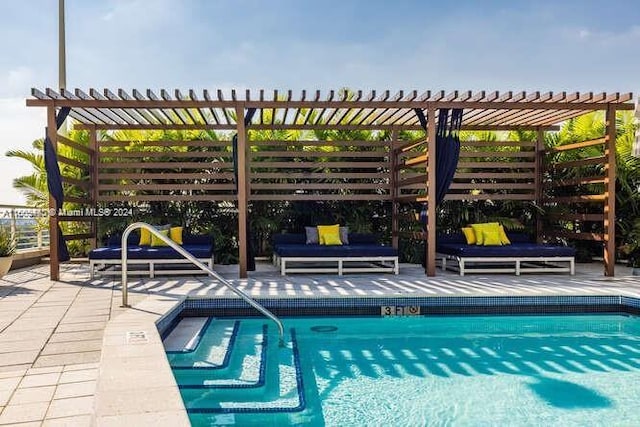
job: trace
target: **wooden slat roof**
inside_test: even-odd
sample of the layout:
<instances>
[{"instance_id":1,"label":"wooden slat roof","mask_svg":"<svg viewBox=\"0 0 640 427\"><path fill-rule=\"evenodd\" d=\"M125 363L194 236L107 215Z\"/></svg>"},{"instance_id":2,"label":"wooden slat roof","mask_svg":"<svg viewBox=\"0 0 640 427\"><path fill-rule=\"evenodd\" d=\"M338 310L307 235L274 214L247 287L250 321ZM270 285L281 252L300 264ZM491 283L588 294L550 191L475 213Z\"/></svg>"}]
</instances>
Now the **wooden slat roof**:
<instances>
[{"instance_id":1,"label":"wooden slat roof","mask_svg":"<svg viewBox=\"0 0 640 427\"><path fill-rule=\"evenodd\" d=\"M172 91L134 90L130 93L122 89L99 91L91 88L88 93L79 89L58 91L48 88L43 91L34 88L28 106L72 107L70 116L76 120L80 128L93 127L100 129L148 129L152 128L195 129L236 129L235 108L257 108L249 128L256 129L290 128L295 129L421 129L414 109L464 108L463 128L480 130L552 127L567 119L592 111L603 110L613 103L616 109L634 109L632 93L503 92L441 91L399 91L394 94L390 92L331 90L326 93L302 91L296 95L292 91L254 92L247 90L242 94L235 90Z\"/></svg>"}]
</instances>

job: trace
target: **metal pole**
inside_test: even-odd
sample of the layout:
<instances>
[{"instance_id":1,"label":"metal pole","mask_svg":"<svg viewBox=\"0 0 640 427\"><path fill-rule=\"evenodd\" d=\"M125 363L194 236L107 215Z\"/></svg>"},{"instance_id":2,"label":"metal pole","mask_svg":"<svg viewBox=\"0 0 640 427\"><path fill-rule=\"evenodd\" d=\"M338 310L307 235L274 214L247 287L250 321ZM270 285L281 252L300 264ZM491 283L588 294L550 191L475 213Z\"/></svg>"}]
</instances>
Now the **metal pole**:
<instances>
[{"instance_id":1,"label":"metal pole","mask_svg":"<svg viewBox=\"0 0 640 427\"><path fill-rule=\"evenodd\" d=\"M18 233L17 226L16 211L15 209L11 209L11 219L10 232L12 240L16 245L18 241Z\"/></svg>"},{"instance_id":2,"label":"metal pole","mask_svg":"<svg viewBox=\"0 0 640 427\"><path fill-rule=\"evenodd\" d=\"M66 89L66 52L65 29L65 0L59 0L59 59L59 89Z\"/></svg>"}]
</instances>

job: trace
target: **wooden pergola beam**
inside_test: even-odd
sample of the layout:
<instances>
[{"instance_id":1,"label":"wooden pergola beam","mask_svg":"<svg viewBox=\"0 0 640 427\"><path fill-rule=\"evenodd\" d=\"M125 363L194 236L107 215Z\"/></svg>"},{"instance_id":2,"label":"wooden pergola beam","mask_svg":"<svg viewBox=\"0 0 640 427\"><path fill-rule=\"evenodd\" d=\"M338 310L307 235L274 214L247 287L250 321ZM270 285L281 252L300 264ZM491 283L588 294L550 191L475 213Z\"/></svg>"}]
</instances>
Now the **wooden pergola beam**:
<instances>
[{"instance_id":1,"label":"wooden pergola beam","mask_svg":"<svg viewBox=\"0 0 640 427\"><path fill-rule=\"evenodd\" d=\"M440 109L444 108L472 109L535 110L570 110L593 111L606 110L608 104L604 102L583 102L577 103L555 102L504 102L496 101L486 102L478 101L474 102L470 101L461 102L457 101L421 101L417 100L407 101L399 100L393 101L338 101L330 101L322 100L312 101L260 100L242 101L224 100L212 101L190 100L166 100L158 101L146 99L126 100L110 100L58 99L27 99L26 105L32 107L60 107L83 108L131 108L154 109L161 108L165 109L182 108L235 108L241 101L246 108L302 108L306 109L321 108L377 108L381 109L392 108L405 108L409 109L420 108L425 109L429 108ZM621 102L616 104L618 110L633 110L635 105L625 102Z\"/></svg>"},{"instance_id":2,"label":"wooden pergola beam","mask_svg":"<svg viewBox=\"0 0 640 427\"><path fill-rule=\"evenodd\" d=\"M314 130L323 129L346 130L413 130L417 131L424 130L420 125L377 125L373 124L353 125L337 125L321 124L317 125L311 124L306 125L300 124L289 124L278 123L274 124L252 124L251 130ZM125 129L136 130L236 130L236 124L222 124L166 125L111 125L107 124L97 125L87 125L80 123L76 123L73 128L81 130L91 129L104 130L121 130ZM463 125L460 130L495 131L524 130L536 130L541 127L547 130L559 130L559 126L555 125L534 126L525 124L515 124L513 125Z\"/></svg>"}]
</instances>

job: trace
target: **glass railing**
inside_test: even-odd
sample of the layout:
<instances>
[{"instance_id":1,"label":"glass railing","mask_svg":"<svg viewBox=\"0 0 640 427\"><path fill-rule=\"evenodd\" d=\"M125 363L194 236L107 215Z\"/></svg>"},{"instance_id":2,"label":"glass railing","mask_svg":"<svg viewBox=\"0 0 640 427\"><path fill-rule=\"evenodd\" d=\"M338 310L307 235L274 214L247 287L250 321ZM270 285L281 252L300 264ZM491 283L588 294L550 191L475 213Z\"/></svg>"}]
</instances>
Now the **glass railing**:
<instances>
[{"instance_id":1,"label":"glass railing","mask_svg":"<svg viewBox=\"0 0 640 427\"><path fill-rule=\"evenodd\" d=\"M16 247L17 251L24 251L44 249L49 248L48 210L18 205L4 205L0 204L0 226L10 231L12 236L16 242Z\"/></svg>"}]
</instances>

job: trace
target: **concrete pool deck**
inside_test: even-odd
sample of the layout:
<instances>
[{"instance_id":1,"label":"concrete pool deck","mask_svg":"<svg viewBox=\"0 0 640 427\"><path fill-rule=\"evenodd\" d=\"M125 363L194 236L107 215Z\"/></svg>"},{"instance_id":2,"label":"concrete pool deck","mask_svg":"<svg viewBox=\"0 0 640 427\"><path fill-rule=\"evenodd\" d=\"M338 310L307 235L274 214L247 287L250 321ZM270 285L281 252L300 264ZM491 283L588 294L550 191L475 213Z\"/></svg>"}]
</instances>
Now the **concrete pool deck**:
<instances>
[{"instance_id":1,"label":"concrete pool deck","mask_svg":"<svg viewBox=\"0 0 640 427\"><path fill-rule=\"evenodd\" d=\"M227 297L233 295L223 285L205 276L130 278L129 309L122 309L118 278L97 278L90 281L87 265L69 264L63 267L61 281L53 282L48 279L48 265L40 265L12 272L0 281L0 425L34 426L87 425L188 425L188 419L164 353L155 322L187 296ZM320 274L281 276L270 264L264 263L246 279L237 279L237 266L216 266L216 270L253 297L271 298L444 296L607 295L640 297L640 277L631 276L628 268L616 266L616 278L604 278L600 264L577 264L577 275L492 275L476 274L463 277L447 273L431 278L425 276L421 266L402 264L400 275L384 274L356 274L343 276Z\"/></svg>"}]
</instances>

